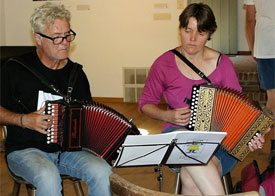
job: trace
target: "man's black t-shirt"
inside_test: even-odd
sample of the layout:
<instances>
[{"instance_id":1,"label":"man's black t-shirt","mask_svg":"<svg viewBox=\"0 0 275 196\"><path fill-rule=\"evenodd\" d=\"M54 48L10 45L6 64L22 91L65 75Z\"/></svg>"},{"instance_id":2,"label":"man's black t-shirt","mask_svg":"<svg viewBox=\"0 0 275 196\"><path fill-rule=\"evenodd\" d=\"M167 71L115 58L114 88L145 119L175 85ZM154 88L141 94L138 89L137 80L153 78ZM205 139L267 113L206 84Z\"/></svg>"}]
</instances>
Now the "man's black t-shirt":
<instances>
[{"instance_id":1,"label":"man's black t-shirt","mask_svg":"<svg viewBox=\"0 0 275 196\"><path fill-rule=\"evenodd\" d=\"M10 110L17 113L28 113L36 111L41 106L37 106L38 102L38 97L39 91L47 94L58 95L53 90L48 87L32 73L20 64L14 61L8 61L1 69L1 105ZM59 150L58 146L54 144L46 144L46 135L39 133L39 132L16 126L8 126L8 133L6 141L6 152L7 154L13 151L32 147L40 149L47 152L54 152ZM67 94L67 91L69 79L74 64L70 59L64 68L56 70L49 69L41 63L35 51L19 57L22 59L29 65L38 71L52 84L64 94ZM84 101L91 101L91 96L89 83L85 73L81 70L76 81L72 94L72 98Z\"/></svg>"}]
</instances>

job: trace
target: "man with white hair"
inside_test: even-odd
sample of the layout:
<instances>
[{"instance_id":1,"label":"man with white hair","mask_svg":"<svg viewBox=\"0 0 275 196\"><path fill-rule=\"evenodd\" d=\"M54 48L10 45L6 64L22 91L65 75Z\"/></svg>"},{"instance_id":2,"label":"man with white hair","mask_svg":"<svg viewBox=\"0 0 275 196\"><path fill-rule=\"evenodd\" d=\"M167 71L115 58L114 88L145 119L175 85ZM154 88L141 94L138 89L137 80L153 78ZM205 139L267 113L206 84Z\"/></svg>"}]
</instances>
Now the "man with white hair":
<instances>
[{"instance_id":1,"label":"man with white hair","mask_svg":"<svg viewBox=\"0 0 275 196\"><path fill-rule=\"evenodd\" d=\"M85 101L91 101L92 99L88 80L80 65L71 61L68 57L70 43L76 38L76 33L71 29L70 24L71 13L62 5L58 5L50 3L47 3L37 8L36 8L30 20L36 45L36 50L30 53L20 56L19 61L10 60L5 64L1 70L1 92L0 123L7 125L8 132L6 142L6 156L9 169L16 175L25 179L36 187L36 195L43 196L57 196L61 195L62 186L60 174L65 174L82 179L88 185L88 194L93 196L102 195L106 196L112 195L110 186L109 177L112 172L110 165L103 159L96 156L86 151L78 151L70 152L61 150L59 144L46 144L47 130L52 124L52 116L44 113L45 108L41 104L48 100L54 100L62 98L58 92L67 93L70 78L76 67L80 70L73 87L70 98ZM51 84L60 91L56 91L43 83L43 80L31 72L34 71L47 80ZM28 65L29 69L21 65L21 63Z\"/></svg>"}]
</instances>

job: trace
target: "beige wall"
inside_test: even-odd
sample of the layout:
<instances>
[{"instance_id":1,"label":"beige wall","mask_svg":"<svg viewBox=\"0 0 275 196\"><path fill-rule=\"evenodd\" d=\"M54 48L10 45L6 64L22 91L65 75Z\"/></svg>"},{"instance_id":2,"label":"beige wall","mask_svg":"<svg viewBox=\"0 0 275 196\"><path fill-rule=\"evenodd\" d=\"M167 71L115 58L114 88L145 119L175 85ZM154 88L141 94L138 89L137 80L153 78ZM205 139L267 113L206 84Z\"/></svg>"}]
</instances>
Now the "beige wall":
<instances>
[{"instance_id":1,"label":"beige wall","mask_svg":"<svg viewBox=\"0 0 275 196\"><path fill-rule=\"evenodd\" d=\"M4 7L4 1L0 1L0 45L3 46L5 45L5 22Z\"/></svg>"},{"instance_id":2,"label":"beige wall","mask_svg":"<svg viewBox=\"0 0 275 196\"><path fill-rule=\"evenodd\" d=\"M71 22L72 28L77 34L76 40L72 44L71 59L83 65L89 79L93 96L98 97L123 97L123 82L122 67L149 67L160 54L178 45L178 17L182 10L187 5L187 0L84 0L64 0L56 2L65 4L71 11L73 16ZM33 45L29 21L29 18L34 8L46 1L18 0L1 0L1 45L14 46L20 46ZM171 18L168 20L154 20L154 15L160 13L170 14ZM248 50L239 45L240 51ZM182 7L179 10L178 6ZM240 37L239 40L244 40Z\"/></svg>"},{"instance_id":3,"label":"beige wall","mask_svg":"<svg viewBox=\"0 0 275 196\"><path fill-rule=\"evenodd\" d=\"M238 24L238 35L239 33L238 40L238 51L249 51L249 48L247 39L245 31L245 10L243 4L243 0L239 0L238 3L238 19L239 17Z\"/></svg>"}]
</instances>

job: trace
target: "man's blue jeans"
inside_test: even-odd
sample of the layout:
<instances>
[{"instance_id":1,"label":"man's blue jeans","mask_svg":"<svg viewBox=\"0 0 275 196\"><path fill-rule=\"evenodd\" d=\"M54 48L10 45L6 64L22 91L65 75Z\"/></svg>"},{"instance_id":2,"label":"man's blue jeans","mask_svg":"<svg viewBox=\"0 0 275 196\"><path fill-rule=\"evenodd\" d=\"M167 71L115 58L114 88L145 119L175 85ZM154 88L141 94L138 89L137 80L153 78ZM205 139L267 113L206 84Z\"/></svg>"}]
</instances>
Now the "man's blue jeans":
<instances>
[{"instance_id":1,"label":"man's blue jeans","mask_svg":"<svg viewBox=\"0 0 275 196\"><path fill-rule=\"evenodd\" d=\"M112 173L112 170L109 164L103 159L95 156L88 152L84 151L66 152L62 152L60 156L60 162L58 163L59 152L53 153L47 153L35 148L30 148L22 150L15 151L7 155L7 160L9 168L15 175L22 177L37 188L36 195L41 196L61 196L61 190L62 190L60 174L65 174L82 179L88 185L88 196L108 196L112 195L110 186L109 177Z\"/></svg>"}]
</instances>

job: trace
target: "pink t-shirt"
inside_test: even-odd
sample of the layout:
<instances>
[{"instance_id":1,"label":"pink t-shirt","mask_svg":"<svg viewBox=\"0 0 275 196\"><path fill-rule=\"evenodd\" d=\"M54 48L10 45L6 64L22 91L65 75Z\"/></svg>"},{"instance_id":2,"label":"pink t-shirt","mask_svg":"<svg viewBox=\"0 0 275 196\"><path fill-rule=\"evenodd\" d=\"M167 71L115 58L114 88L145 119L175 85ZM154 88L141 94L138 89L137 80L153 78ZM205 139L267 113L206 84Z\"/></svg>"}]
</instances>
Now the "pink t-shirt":
<instances>
[{"instance_id":1,"label":"pink t-shirt","mask_svg":"<svg viewBox=\"0 0 275 196\"><path fill-rule=\"evenodd\" d=\"M192 85L206 83L206 81L202 79L200 80L193 80L186 77L181 73L176 64L175 55L172 51L168 51L155 60L151 68L147 79L144 87L142 95L139 100L139 111L142 112L141 109L145 104L153 104L158 105L162 97L163 96L167 104L174 109L179 108L186 107L187 105L184 101L185 97L186 98L190 99L192 91ZM221 87L226 87L234 89L240 91L242 90L235 72L233 65L231 61L226 55L222 54L219 62L216 69L209 75L207 76L211 81L214 84ZM168 123L165 123L163 129L164 130L169 127L176 127L176 125Z\"/></svg>"}]
</instances>

